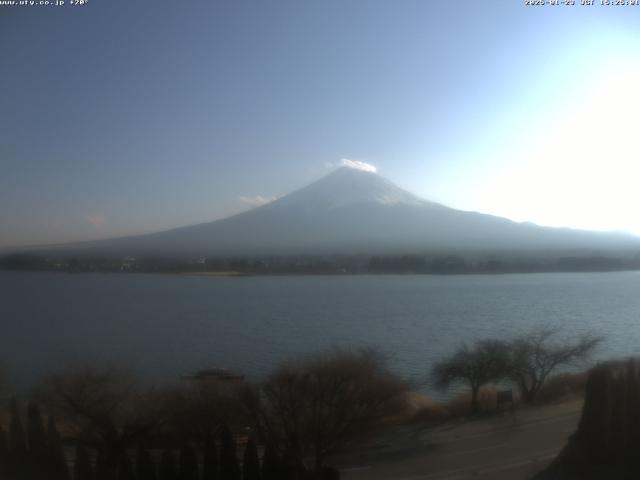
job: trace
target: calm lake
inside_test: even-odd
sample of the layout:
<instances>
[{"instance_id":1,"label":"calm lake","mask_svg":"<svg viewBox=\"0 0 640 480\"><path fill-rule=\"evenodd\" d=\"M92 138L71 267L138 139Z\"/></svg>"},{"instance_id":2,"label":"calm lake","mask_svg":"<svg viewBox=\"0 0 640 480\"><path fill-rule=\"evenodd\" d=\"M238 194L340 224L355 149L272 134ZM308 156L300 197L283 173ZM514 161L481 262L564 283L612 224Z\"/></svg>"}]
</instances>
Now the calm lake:
<instances>
[{"instance_id":1,"label":"calm lake","mask_svg":"<svg viewBox=\"0 0 640 480\"><path fill-rule=\"evenodd\" d=\"M565 327L567 336L590 330L607 336L596 357L603 358L640 354L640 272L455 276L312 276L219 278L164 275L31 273L0 272L0 318L3 326L0 338L0 361L16 383L25 385L44 372L61 368L72 362L104 361L134 366L139 372L157 379L172 379L198 368L227 367L258 378L279 362L297 354L335 346L374 346L392 355L391 368L411 380L422 380L435 360L452 352L459 344L485 337L509 337L526 331L530 326L551 322Z\"/></svg>"}]
</instances>

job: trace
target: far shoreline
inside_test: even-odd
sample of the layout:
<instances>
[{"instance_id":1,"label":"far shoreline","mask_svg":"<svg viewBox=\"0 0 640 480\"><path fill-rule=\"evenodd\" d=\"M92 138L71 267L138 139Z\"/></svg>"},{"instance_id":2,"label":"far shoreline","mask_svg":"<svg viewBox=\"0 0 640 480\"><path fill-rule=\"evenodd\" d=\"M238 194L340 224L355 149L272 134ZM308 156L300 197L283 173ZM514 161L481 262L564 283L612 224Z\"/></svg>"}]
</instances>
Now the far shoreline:
<instances>
[{"instance_id":1,"label":"far shoreline","mask_svg":"<svg viewBox=\"0 0 640 480\"><path fill-rule=\"evenodd\" d=\"M421 272L328 272L324 273L316 272L264 272L251 272L229 271L212 272L184 271L171 272L167 271L111 271L97 270L93 271L87 270L76 271L62 270L36 270L4 269L0 268L0 272L15 273L45 273L78 275L82 274L119 275L153 275L183 277L222 278L286 277L362 277L366 276L385 277L491 277L514 275L568 274L602 274L625 273L638 273L640 269L598 270L550 270L528 271L478 272L451 272L447 273Z\"/></svg>"},{"instance_id":2,"label":"far shoreline","mask_svg":"<svg viewBox=\"0 0 640 480\"><path fill-rule=\"evenodd\" d=\"M227 271L205 272L191 272L188 271L184 272L176 272L178 273L167 272L165 273L183 276L211 277L241 277L256 276L255 274L243 272L235 271ZM145 271L140 273L146 273ZM152 271L148 273L153 273Z\"/></svg>"}]
</instances>

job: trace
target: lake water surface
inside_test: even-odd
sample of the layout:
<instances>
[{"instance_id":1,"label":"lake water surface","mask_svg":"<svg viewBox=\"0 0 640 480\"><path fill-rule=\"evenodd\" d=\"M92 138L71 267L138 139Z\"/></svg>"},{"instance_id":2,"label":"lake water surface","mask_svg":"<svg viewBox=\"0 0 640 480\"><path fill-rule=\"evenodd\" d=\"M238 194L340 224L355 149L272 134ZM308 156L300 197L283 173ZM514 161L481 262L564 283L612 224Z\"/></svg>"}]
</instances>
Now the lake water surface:
<instances>
[{"instance_id":1,"label":"lake water surface","mask_svg":"<svg viewBox=\"0 0 640 480\"><path fill-rule=\"evenodd\" d=\"M335 346L375 346L392 355L391 368L411 380L422 380L435 360L452 352L459 344L486 337L508 337L522 333L534 325L551 322L563 326L567 336L591 330L607 336L596 357L602 358L640 354L640 272L445 276L411 275L347 276L277 276L222 278L165 275L26 273L0 272L0 360L17 383L27 383L42 373L78 361L105 361L133 365L138 371L155 378L173 378L195 369L215 366L227 367L258 378L280 361L298 354Z\"/></svg>"}]
</instances>

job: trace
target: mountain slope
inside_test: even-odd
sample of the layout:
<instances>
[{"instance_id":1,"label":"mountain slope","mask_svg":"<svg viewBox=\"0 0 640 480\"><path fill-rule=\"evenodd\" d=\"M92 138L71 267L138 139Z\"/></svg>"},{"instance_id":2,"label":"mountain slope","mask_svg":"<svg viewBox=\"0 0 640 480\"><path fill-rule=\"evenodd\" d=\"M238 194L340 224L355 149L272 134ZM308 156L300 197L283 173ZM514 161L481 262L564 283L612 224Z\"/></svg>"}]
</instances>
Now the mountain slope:
<instances>
[{"instance_id":1,"label":"mountain slope","mask_svg":"<svg viewBox=\"0 0 640 480\"><path fill-rule=\"evenodd\" d=\"M103 254L134 255L188 255L193 256L271 254L390 253L465 250L616 249L640 246L640 239L625 235L550 228L518 223L495 216L457 210L422 199L400 188L377 174L344 167L335 171L316 182L266 205L222 220L145 235L78 244L73 248Z\"/></svg>"}]
</instances>

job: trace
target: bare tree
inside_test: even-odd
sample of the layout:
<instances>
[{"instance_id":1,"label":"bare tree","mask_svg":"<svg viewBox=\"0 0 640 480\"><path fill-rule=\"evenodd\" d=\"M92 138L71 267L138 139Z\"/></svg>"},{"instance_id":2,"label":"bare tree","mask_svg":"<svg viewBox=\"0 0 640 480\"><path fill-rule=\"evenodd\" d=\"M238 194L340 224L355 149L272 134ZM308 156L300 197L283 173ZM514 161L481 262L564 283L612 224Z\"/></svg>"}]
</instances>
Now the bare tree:
<instances>
[{"instance_id":1,"label":"bare tree","mask_svg":"<svg viewBox=\"0 0 640 480\"><path fill-rule=\"evenodd\" d=\"M263 441L276 448L297 475L301 476L310 471L319 472L329 455L342 449L350 442L367 431L396 409L405 389L404 383L388 371L379 355L369 350L354 351L346 350L338 350L314 356L298 362L282 365L261 386L250 389L246 392L245 403L258 433Z\"/></svg>"},{"instance_id":2,"label":"bare tree","mask_svg":"<svg viewBox=\"0 0 640 480\"><path fill-rule=\"evenodd\" d=\"M470 387L471 393L471 409L474 414L478 412L478 395L481 387L490 382L499 380L506 376L509 358L509 350L506 342L488 339L477 341L471 349L466 345L462 346L450 357L436 364L431 371L436 384L440 388L445 389L458 382L466 383Z\"/></svg>"},{"instance_id":3,"label":"bare tree","mask_svg":"<svg viewBox=\"0 0 640 480\"><path fill-rule=\"evenodd\" d=\"M519 389L522 400L528 403L533 402L548 376L559 367L564 366L576 365L587 360L603 339L599 336L589 333L583 334L574 340L566 339L557 340L560 328L549 326L542 326L510 342L509 376Z\"/></svg>"},{"instance_id":4,"label":"bare tree","mask_svg":"<svg viewBox=\"0 0 640 480\"><path fill-rule=\"evenodd\" d=\"M97 445L101 455L103 471L99 472L100 478L110 479L114 478L122 455L142 438L152 432L161 422L162 412L160 403L155 400L153 391L142 388L136 377L127 371L110 368L85 367L50 376L47 380L45 393L55 409L64 417L68 424L75 426L77 437Z\"/></svg>"}]
</instances>

